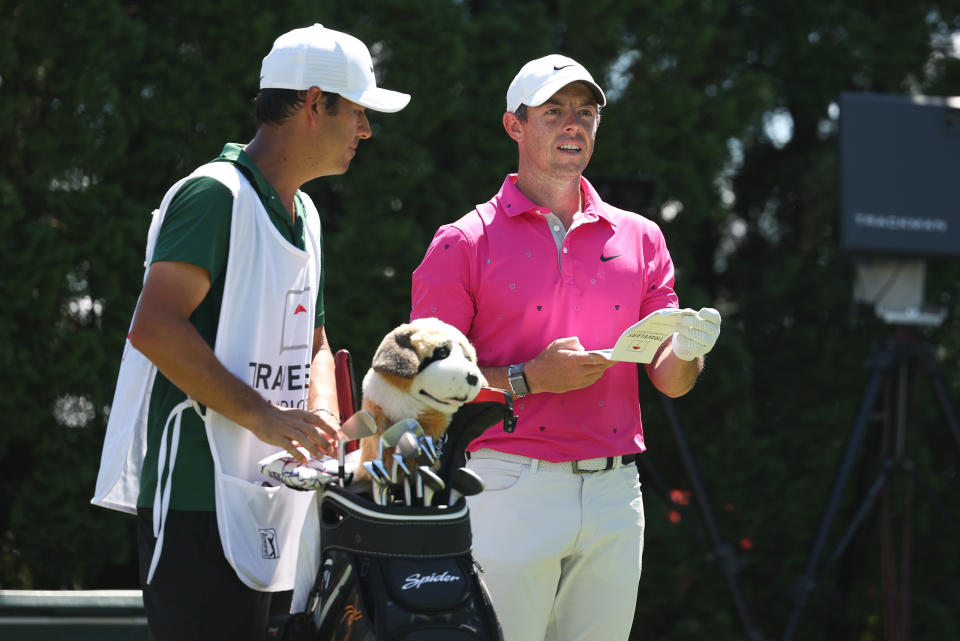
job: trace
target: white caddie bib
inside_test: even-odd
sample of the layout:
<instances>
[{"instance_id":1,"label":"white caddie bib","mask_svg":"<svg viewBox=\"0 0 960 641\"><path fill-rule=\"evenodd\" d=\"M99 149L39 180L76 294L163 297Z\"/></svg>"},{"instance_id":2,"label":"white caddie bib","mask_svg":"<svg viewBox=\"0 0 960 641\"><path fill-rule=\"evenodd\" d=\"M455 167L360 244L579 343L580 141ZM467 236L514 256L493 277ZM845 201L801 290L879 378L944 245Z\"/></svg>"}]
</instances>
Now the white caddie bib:
<instances>
[{"instance_id":1,"label":"white caddie bib","mask_svg":"<svg viewBox=\"0 0 960 641\"><path fill-rule=\"evenodd\" d=\"M103 445L95 492L91 504L135 514L140 487L140 474L147 447L147 418L154 381L157 371L155 365L126 340L123 352ZM164 215L174 195L191 176L187 176L176 183L167 191L159 208L153 211L147 237L144 266L144 282L147 275Z\"/></svg>"},{"instance_id":2,"label":"white caddie bib","mask_svg":"<svg viewBox=\"0 0 960 641\"><path fill-rule=\"evenodd\" d=\"M216 162L202 166L172 187L156 212L148 234L146 263L148 267L169 201L186 179L199 176L212 177L231 189L234 199L224 293L214 352L226 369L244 381L274 405L306 409L312 351L316 299L320 273L319 217L308 196L301 196L306 210L306 252L291 245L274 226L254 189L232 163ZM279 448L260 441L251 432L209 409L204 419L215 470L216 515L225 556L246 586L263 591L291 590L295 578L300 532L315 493L296 491L282 485L268 486L256 463ZM156 367L127 342L105 439L94 504L135 513L140 469L146 448L146 418ZM160 555L182 413L199 407L189 398L168 416L162 443L170 432L170 448L161 450L158 466L158 489L154 505L155 552L148 578L149 583Z\"/></svg>"}]
</instances>

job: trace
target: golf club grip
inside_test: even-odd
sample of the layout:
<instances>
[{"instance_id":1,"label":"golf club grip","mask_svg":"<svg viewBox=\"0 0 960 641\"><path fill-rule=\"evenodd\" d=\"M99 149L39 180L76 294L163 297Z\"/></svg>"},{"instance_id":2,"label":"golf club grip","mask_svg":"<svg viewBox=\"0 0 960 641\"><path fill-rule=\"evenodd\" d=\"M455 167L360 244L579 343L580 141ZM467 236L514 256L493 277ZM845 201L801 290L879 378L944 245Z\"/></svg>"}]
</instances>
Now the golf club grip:
<instances>
[{"instance_id":1,"label":"golf club grip","mask_svg":"<svg viewBox=\"0 0 960 641\"><path fill-rule=\"evenodd\" d=\"M349 351L345 349L339 349L334 356L336 385L338 400L338 408L341 420L345 420L359 411L359 401L357 397L351 357ZM346 451L351 452L358 448L358 443L354 441L347 444Z\"/></svg>"},{"instance_id":2,"label":"golf club grip","mask_svg":"<svg viewBox=\"0 0 960 641\"><path fill-rule=\"evenodd\" d=\"M339 349L334 356L336 385L339 409L341 420L345 420L351 416L359 410L355 403L354 396L354 385L351 356L348 350L344 349Z\"/></svg>"}]
</instances>

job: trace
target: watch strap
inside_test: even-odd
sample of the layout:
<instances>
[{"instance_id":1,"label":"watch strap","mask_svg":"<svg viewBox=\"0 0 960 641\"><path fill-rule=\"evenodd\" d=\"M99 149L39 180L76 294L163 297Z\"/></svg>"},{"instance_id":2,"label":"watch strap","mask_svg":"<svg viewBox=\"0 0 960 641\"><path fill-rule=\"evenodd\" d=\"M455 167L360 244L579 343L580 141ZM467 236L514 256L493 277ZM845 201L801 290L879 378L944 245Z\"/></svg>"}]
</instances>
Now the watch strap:
<instances>
[{"instance_id":1,"label":"watch strap","mask_svg":"<svg viewBox=\"0 0 960 641\"><path fill-rule=\"evenodd\" d=\"M529 387L524 372L524 363L514 364L509 366L507 371L508 375L508 381L512 392L515 397L522 397L530 393Z\"/></svg>"}]
</instances>

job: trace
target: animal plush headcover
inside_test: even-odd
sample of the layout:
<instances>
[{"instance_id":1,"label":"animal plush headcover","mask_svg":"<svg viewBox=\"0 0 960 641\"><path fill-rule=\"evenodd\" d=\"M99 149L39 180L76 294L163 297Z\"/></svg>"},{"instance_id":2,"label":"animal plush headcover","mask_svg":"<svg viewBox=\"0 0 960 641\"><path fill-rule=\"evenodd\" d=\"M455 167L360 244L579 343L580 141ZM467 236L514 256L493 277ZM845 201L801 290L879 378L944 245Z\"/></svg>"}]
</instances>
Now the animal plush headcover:
<instances>
[{"instance_id":1,"label":"animal plush headcover","mask_svg":"<svg viewBox=\"0 0 960 641\"><path fill-rule=\"evenodd\" d=\"M421 318L399 326L386 335L373 356L372 365L364 377L362 388L362 407L373 414L381 432L396 422L406 418L415 418L427 434L438 440L449 425L453 415L461 406L473 400L487 383L478 366L475 349L466 337L456 328L436 318ZM377 436L366 439L362 444L363 460L372 460Z\"/></svg>"}]
</instances>

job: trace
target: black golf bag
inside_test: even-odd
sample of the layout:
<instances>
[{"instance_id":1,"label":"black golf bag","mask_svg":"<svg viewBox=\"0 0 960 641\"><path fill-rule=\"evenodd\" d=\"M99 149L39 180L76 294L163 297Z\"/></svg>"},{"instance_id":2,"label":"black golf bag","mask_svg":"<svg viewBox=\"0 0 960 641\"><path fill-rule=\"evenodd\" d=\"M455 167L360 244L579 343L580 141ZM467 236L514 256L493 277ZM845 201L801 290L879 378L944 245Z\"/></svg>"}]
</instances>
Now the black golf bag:
<instances>
[{"instance_id":1,"label":"black golf bag","mask_svg":"<svg viewBox=\"0 0 960 641\"><path fill-rule=\"evenodd\" d=\"M316 641L502 641L499 624L470 553L471 540L468 509L464 500L449 508L392 506L381 506L337 486L330 486L321 501L322 559L320 568L304 614Z\"/></svg>"},{"instance_id":2,"label":"black golf bag","mask_svg":"<svg viewBox=\"0 0 960 641\"><path fill-rule=\"evenodd\" d=\"M320 641L503 641L499 623L472 557L469 512L464 498L449 506L378 505L367 496L333 484L325 488L320 510L322 556L320 568L304 612L298 616L299 637ZM464 464L464 447L484 430L501 421L508 432L515 426L510 394L486 387L474 402L461 407L438 445L441 452L438 474L448 485L455 469ZM436 505L446 504L449 495L445 491Z\"/></svg>"}]
</instances>

